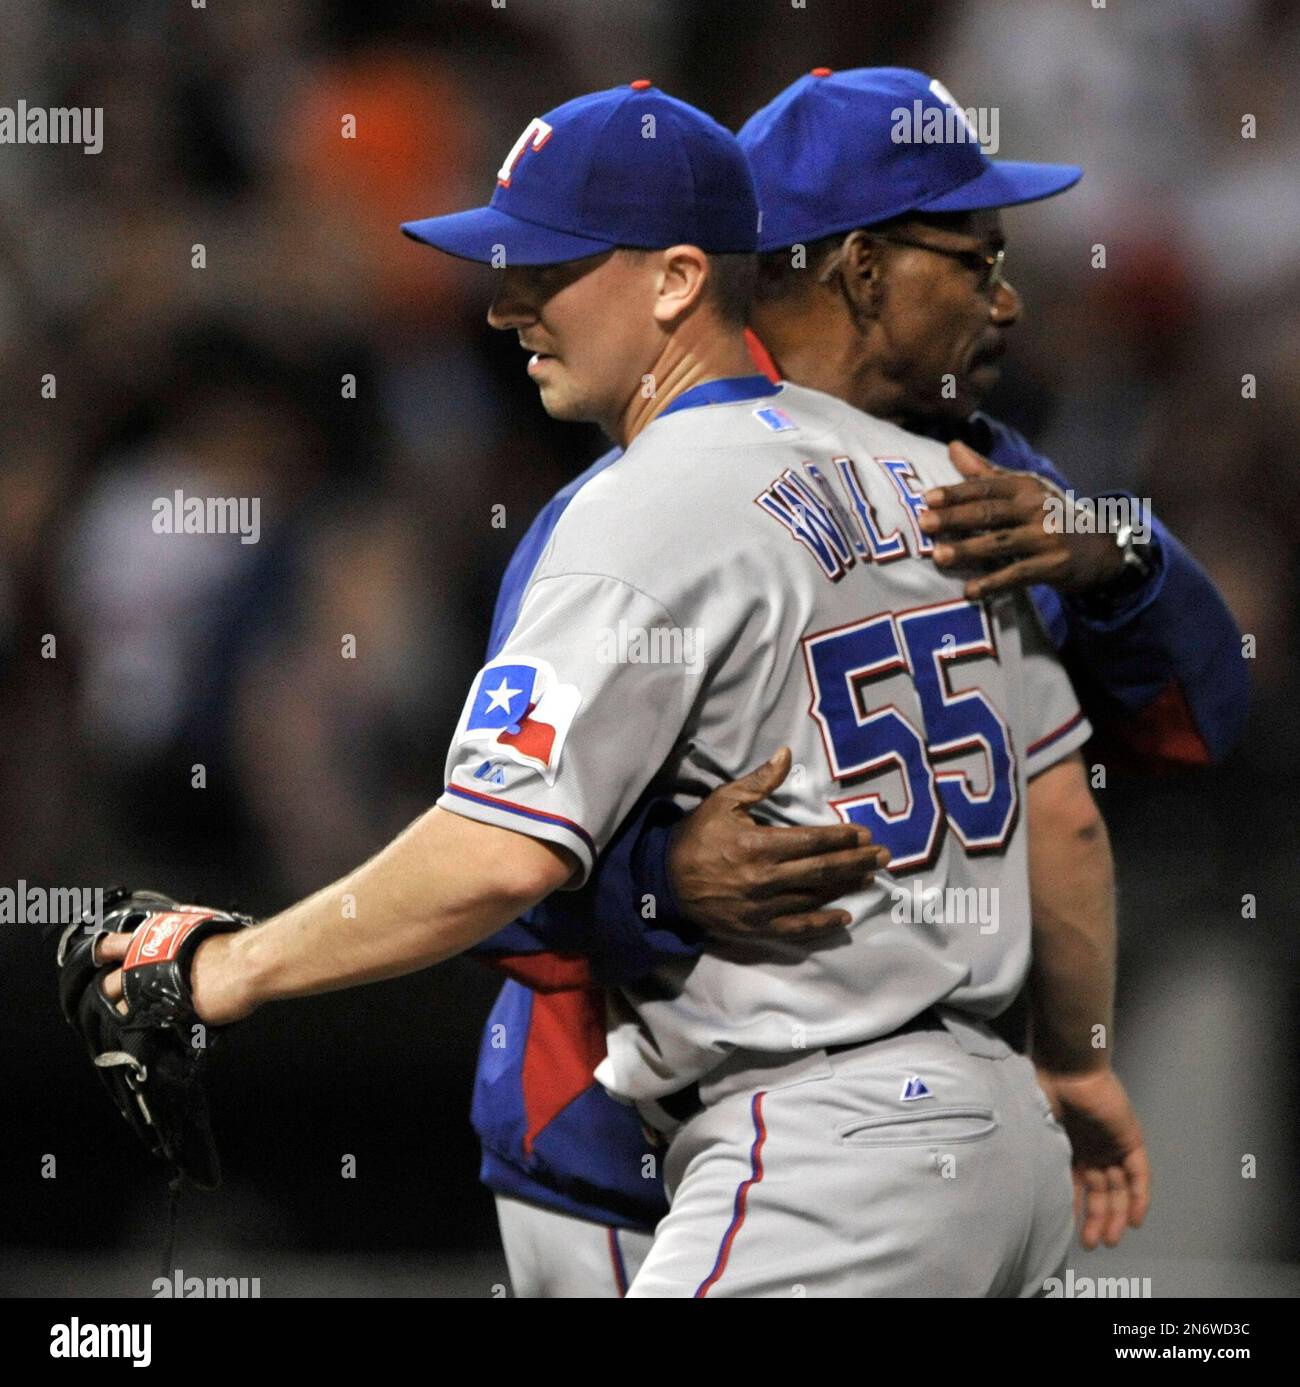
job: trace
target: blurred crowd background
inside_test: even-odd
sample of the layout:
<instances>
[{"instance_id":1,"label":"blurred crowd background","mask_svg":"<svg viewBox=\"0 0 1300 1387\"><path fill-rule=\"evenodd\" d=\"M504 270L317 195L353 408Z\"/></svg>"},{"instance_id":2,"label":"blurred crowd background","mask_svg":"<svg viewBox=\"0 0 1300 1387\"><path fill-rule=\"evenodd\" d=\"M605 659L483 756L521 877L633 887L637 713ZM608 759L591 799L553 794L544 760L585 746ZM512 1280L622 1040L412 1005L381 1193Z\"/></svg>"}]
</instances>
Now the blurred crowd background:
<instances>
[{"instance_id":1,"label":"blurred crowd background","mask_svg":"<svg viewBox=\"0 0 1300 1387\"><path fill-rule=\"evenodd\" d=\"M999 108L1001 156L1082 163L1084 182L1053 202L1008 212L1008 273L1027 301L991 411L1025 431L1083 492L1120 485L1146 497L1207 567L1255 644L1253 712L1247 739L1223 767L1154 782L1111 779L1099 794L1119 857L1123 946L1118 1062L1146 1119L1157 1168L1150 1225L1117 1254L1078 1255L1080 1272L1156 1275L1156 1292L1296 1290L1300 1248L1297 1153L1297 564L1300 410L1300 11L1286 0L1168 0L1094 8L1085 0L749 0L406 0L216 0L202 10L174 0L10 0L1 7L0 104L104 107L104 150L0 144L0 883L87 885L117 880L267 914L336 877L382 845L441 791L444 750L482 651L498 576L537 508L604 447L596 431L547 421L513 337L485 325L492 274L405 241L396 224L485 200L501 158L529 118L579 93L646 76L734 127L810 66L910 65L941 77L963 105ZM484 1293L500 1276L467 1113L474 1050L496 981L471 961L411 979L262 1013L230 1035L214 1084L229 1181L221 1194L182 1205L178 1265L219 1275L283 1268L262 1291L375 1288L386 1256L410 1270L402 1287ZM163 1186L97 1088L55 1010L51 969L30 927L0 925L4 1289L140 1291L117 1254L136 1247L150 1266L165 1229ZM154 535L151 502L180 488L188 495L260 497L261 537ZM340 1280L322 1270L337 1253L359 1258ZM342 1154L357 1155L358 1179L339 1180Z\"/></svg>"}]
</instances>

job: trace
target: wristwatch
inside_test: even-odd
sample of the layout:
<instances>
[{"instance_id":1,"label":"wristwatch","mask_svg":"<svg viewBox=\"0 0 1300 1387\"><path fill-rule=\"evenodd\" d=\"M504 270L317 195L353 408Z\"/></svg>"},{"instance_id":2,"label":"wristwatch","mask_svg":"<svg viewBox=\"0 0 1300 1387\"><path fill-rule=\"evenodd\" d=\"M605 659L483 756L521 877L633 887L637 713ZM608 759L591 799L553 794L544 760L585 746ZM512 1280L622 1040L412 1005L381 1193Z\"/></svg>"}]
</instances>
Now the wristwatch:
<instances>
[{"instance_id":1,"label":"wristwatch","mask_svg":"<svg viewBox=\"0 0 1300 1387\"><path fill-rule=\"evenodd\" d=\"M1108 616L1147 582L1154 570L1149 541L1140 541L1136 538L1133 524L1126 520L1116 529L1115 538L1122 560L1122 567L1116 575L1105 582L1076 596L1073 603L1084 615L1094 617Z\"/></svg>"}]
</instances>

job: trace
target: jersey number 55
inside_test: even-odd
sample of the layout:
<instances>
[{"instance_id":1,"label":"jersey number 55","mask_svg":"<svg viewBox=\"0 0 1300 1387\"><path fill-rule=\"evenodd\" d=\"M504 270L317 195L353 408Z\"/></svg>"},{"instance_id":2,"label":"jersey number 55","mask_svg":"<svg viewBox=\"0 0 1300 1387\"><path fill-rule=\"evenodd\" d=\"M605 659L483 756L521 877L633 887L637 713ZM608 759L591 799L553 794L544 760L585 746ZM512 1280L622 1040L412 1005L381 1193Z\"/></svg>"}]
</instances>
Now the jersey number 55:
<instances>
[{"instance_id":1,"label":"jersey number 55","mask_svg":"<svg viewBox=\"0 0 1300 1387\"><path fill-rule=\"evenodd\" d=\"M903 787L902 806L890 810L878 789L830 801L842 819L866 826L891 853L890 874L918 871L935 862L948 824L968 854L1003 852L1014 830L1018 812L1016 760L1008 725L985 693L975 688L954 692L950 677L955 666L999 659L986 608L963 599L897 613L887 612L804 638L802 643L813 694L809 712L818 723L832 775L843 786L896 769ZM895 703L869 708L870 687L901 673L910 676L917 698L922 729ZM964 768L941 769L945 763L973 752L982 754L986 768L977 785Z\"/></svg>"}]
</instances>

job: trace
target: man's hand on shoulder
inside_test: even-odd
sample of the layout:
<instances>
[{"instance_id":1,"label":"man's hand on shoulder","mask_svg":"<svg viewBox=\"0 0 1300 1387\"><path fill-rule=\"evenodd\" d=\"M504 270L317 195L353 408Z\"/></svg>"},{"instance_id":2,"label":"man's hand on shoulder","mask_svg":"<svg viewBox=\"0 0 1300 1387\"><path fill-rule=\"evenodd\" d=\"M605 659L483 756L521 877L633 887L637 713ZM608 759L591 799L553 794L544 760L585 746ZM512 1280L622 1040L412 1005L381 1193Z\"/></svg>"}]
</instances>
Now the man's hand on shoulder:
<instances>
[{"instance_id":1,"label":"man's hand on shoulder","mask_svg":"<svg viewBox=\"0 0 1300 1387\"><path fill-rule=\"evenodd\" d=\"M965 595L974 600L1005 590L1047 583L1063 593L1078 594L1103 585L1117 576L1124 564L1113 534L1050 530L1045 498L1059 494L1058 488L1037 474L998 468L961 442L949 444L949 457L967 481L927 491L924 498L928 509L920 515L920 528L935 541L934 562L942 569L983 568L992 569L966 582Z\"/></svg>"}]
</instances>

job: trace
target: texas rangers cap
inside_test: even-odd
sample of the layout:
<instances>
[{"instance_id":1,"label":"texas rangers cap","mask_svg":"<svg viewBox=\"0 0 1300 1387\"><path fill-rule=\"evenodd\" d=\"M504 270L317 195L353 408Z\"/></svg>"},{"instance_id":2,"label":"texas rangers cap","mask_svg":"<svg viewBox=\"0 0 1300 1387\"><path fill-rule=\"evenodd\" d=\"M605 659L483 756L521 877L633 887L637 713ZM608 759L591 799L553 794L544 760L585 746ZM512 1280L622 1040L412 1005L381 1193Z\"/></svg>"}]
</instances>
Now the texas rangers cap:
<instances>
[{"instance_id":1,"label":"texas rangers cap","mask_svg":"<svg viewBox=\"0 0 1300 1387\"><path fill-rule=\"evenodd\" d=\"M545 265L586 257L617 247L658 249L685 242L711 253L753 252L757 248L758 212L752 175L735 137L703 112L656 89L643 78L626 86L579 97L528 123L502 164L489 205L474 210L404 223L405 235L461 258L490 263Z\"/></svg>"},{"instance_id":2,"label":"texas rangers cap","mask_svg":"<svg viewBox=\"0 0 1300 1387\"><path fill-rule=\"evenodd\" d=\"M1083 174L1077 166L989 160L966 117L942 84L913 69L865 68L838 72L820 67L789 86L742 127L738 139L751 164L763 213L759 250L770 251L876 223L910 212L964 212L1008 206L1049 197L1072 186Z\"/></svg>"}]
</instances>

